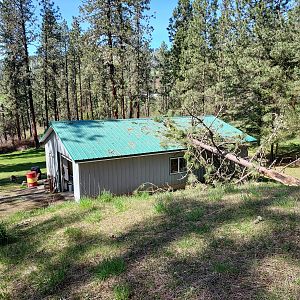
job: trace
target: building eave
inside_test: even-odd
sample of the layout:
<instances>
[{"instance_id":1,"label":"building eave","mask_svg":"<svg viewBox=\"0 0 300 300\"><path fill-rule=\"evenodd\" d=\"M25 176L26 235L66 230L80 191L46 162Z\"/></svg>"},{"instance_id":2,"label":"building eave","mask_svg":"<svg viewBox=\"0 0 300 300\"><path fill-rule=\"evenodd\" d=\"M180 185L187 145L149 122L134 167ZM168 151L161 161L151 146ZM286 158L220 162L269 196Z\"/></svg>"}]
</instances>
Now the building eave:
<instances>
[{"instance_id":1,"label":"building eave","mask_svg":"<svg viewBox=\"0 0 300 300\"><path fill-rule=\"evenodd\" d=\"M151 156L163 154L173 153L177 153L182 152L187 150L187 148L181 148L183 149L165 150L167 151L152 152L136 154L129 155L123 156L117 156L109 157L97 158L85 160L76 160L75 162L80 164L83 163L88 163L92 162L112 160L121 159L131 158L136 157Z\"/></svg>"},{"instance_id":2,"label":"building eave","mask_svg":"<svg viewBox=\"0 0 300 300\"><path fill-rule=\"evenodd\" d=\"M54 133L54 129L50 126L46 131L42 137L40 138L39 142L42 144L46 143L45 142L52 133L53 131Z\"/></svg>"}]
</instances>

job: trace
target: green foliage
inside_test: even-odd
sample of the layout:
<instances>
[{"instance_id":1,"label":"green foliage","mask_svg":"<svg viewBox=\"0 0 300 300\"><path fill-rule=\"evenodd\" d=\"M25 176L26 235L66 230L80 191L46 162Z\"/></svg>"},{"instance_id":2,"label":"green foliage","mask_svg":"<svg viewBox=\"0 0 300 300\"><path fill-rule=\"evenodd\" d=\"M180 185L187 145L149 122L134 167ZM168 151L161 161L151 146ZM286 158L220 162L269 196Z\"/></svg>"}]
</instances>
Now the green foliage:
<instances>
[{"instance_id":1,"label":"green foliage","mask_svg":"<svg viewBox=\"0 0 300 300\"><path fill-rule=\"evenodd\" d=\"M109 203L107 202L112 202L114 198L113 194L108 191L104 191L98 196L97 200L99 200L100 202Z\"/></svg>"},{"instance_id":2,"label":"green foliage","mask_svg":"<svg viewBox=\"0 0 300 300\"><path fill-rule=\"evenodd\" d=\"M0 245L4 245L8 243L9 239L9 236L8 231L6 225L2 222L0 222Z\"/></svg>"},{"instance_id":3,"label":"green foliage","mask_svg":"<svg viewBox=\"0 0 300 300\"><path fill-rule=\"evenodd\" d=\"M223 187L220 185L214 188L209 189L207 196L210 201L221 201L225 193Z\"/></svg>"},{"instance_id":4,"label":"green foliage","mask_svg":"<svg viewBox=\"0 0 300 300\"><path fill-rule=\"evenodd\" d=\"M196 207L186 214L186 217L187 221L195 222L200 221L203 216L205 212L203 208L201 207Z\"/></svg>"},{"instance_id":5,"label":"green foliage","mask_svg":"<svg viewBox=\"0 0 300 300\"><path fill-rule=\"evenodd\" d=\"M213 270L218 273L233 273L237 272L237 269L228 262L224 261L226 262L216 262L213 266Z\"/></svg>"},{"instance_id":6,"label":"green foliage","mask_svg":"<svg viewBox=\"0 0 300 300\"><path fill-rule=\"evenodd\" d=\"M114 205L116 209L119 213L126 211L127 208L126 203L126 198L124 197L119 197L115 199L114 204Z\"/></svg>"},{"instance_id":7,"label":"green foliage","mask_svg":"<svg viewBox=\"0 0 300 300\"><path fill-rule=\"evenodd\" d=\"M143 191L136 191L133 193L133 197L138 198L136 199L146 200L150 198L150 196L149 192Z\"/></svg>"},{"instance_id":8,"label":"green foliage","mask_svg":"<svg viewBox=\"0 0 300 300\"><path fill-rule=\"evenodd\" d=\"M30 170L32 166L38 166L41 168L41 172L45 175L46 171L45 153L44 149L28 149L30 150L18 151L11 153L4 154L0 154L0 191L9 191L13 189L19 188L22 182L26 179L25 174ZM17 177L17 182L15 183L10 181L10 176L13 175Z\"/></svg>"},{"instance_id":9,"label":"green foliage","mask_svg":"<svg viewBox=\"0 0 300 300\"><path fill-rule=\"evenodd\" d=\"M154 209L157 213L161 214L162 213L169 213L170 211L170 206L173 200L173 197L171 193L160 193L156 195L155 200Z\"/></svg>"},{"instance_id":10,"label":"green foliage","mask_svg":"<svg viewBox=\"0 0 300 300\"><path fill-rule=\"evenodd\" d=\"M210 231L210 229L209 225L205 224L199 227L198 226L196 227L191 227L193 228L193 232L194 232L200 235L204 234Z\"/></svg>"},{"instance_id":11,"label":"green foliage","mask_svg":"<svg viewBox=\"0 0 300 300\"><path fill-rule=\"evenodd\" d=\"M275 203L277 205L284 208L292 208L296 206L297 205L297 201L299 201L300 200L296 198L291 196L286 195L276 200Z\"/></svg>"},{"instance_id":12,"label":"green foliage","mask_svg":"<svg viewBox=\"0 0 300 300\"><path fill-rule=\"evenodd\" d=\"M233 193L238 192L237 188L234 184L228 183L226 185L225 183L223 187L225 194L229 194Z\"/></svg>"},{"instance_id":13,"label":"green foliage","mask_svg":"<svg viewBox=\"0 0 300 300\"><path fill-rule=\"evenodd\" d=\"M114 294L114 299L117 300L126 300L130 299L131 290L129 285L127 284L119 284L115 286L114 286L113 290Z\"/></svg>"},{"instance_id":14,"label":"green foliage","mask_svg":"<svg viewBox=\"0 0 300 300\"><path fill-rule=\"evenodd\" d=\"M85 217L85 220L90 223L97 223L101 221L102 219L102 215L101 211L97 210L96 210L94 211L93 211Z\"/></svg>"},{"instance_id":15,"label":"green foliage","mask_svg":"<svg viewBox=\"0 0 300 300\"><path fill-rule=\"evenodd\" d=\"M119 275L125 271L126 267L124 260L120 258L112 258L110 259L106 259L93 269L93 271L96 277L101 280L105 280L110 277Z\"/></svg>"},{"instance_id":16,"label":"green foliage","mask_svg":"<svg viewBox=\"0 0 300 300\"><path fill-rule=\"evenodd\" d=\"M85 210L89 210L94 208L95 204L95 200L88 198L81 198L79 204L80 208L81 208Z\"/></svg>"},{"instance_id":17,"label":"green foliage","mask_svg":"<svg viewBox=\"0 0 300 300\"><path fill-rule=\"evenodd\" d=\"M42 278L38 278L38 283L39 289L43 292L41 293L47 294L51 293L56 290L57 287L65 280L67 273L67 268L68 267L63 264L57 268L49 270L48 269L48 274Z\"/></svg>"},{"instance_id":18,"label":"green foliage","mask_svg":"<svg viewBox=\"0 0 300 300\"><path fill-rule=\"evenodd\" d=\"M69 227L67 228L66 228L64 232L67 237L71 240L78 241L82 239L83 235L82 230L79 228L73 227Z\"/></svg>"},{"instance_id":19,"label":"green foliage","mask_svg":"<svg viewBox=\"0 0 300 300\"><path fill-rule=\"evenodd\" d=\"M12 298L11 296L7 290L7 286L5 284L1 283L0 284L0 299L3 300L11 300Z\"/></svg>"}]
</instances>

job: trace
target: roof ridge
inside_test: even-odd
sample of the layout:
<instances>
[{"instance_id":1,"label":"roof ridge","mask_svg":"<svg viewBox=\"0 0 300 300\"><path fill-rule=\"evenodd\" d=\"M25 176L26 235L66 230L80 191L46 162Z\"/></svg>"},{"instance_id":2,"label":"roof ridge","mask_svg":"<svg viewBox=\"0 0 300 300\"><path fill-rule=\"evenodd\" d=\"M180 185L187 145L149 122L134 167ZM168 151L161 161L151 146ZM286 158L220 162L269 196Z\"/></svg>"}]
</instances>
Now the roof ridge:
<instances>
[{"instance_id":1,"label":"roof ridge","mask_svg":"<svg viewBox=\"0 0 300 300\"><path fill-rule=\"evenodd\" d=\"M146 118L134 118L116 119L111 118L109 119L105 119L87 120L69 120L53 121L49 122L52 124L53 123L63 123L88 122L100 122L117 121L126 121L143 120L155 120L156 117L148 117L150 118L144 117ZM161 118L191 118L191 116L171 116L173 117L166 116ZM211 116L213 115L205 115L205 117Z\"/></svg>"}]
</instances>

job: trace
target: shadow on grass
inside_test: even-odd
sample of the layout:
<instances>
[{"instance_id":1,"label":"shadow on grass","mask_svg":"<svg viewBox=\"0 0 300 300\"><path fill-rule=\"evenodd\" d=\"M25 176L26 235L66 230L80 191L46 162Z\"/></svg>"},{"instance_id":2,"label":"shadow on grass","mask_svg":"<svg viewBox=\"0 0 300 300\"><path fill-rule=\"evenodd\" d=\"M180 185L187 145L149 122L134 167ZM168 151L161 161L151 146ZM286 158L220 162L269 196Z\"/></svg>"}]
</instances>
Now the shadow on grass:
<instances>
[{"instance_id":1,"label":"shadow on grass","mask_svg":"<svg viewBox=\"0 0 300 300\"><path fill-rule=\"evenodd\" d=\"M42 169L46 167L46 164L44 158L44 152L45 150L41 148L37 150L35 149L26 150L21 152L15 152L10 154L6 154L0 155L0 186L3 187L10 185L19 184L25 179L26 172L30 171L31 167L38 166ZM17 182L13 183L9 180L11 175L15 175L17 178Z\"/></svg>"},{"instance_id":2,"label":"shadow on grass","mask_svg":"<svg viewBox=\"0 0 300 300\"><path fill-rule=\"evenodd\" d=\"M11 264L21 263L23 259L30 257L34 263L44 261L42 269L36 276L36 288L32 289L32 278L28 278L14 296L19 299L35 299L51 295L63 297L77 290L78 285L88 284L94 277L94 264L86 262L83 266L80 259L91 247L117 245L126 249L123 255L118 255L115 259L122 267L116 274L130 286L132 299L267 299L268 293L269 277L265 280L257 274L256 268L266 259L279 255L292 261L300 259L299 232L300 216L293 211L283 211L271 209L278 197L299 197L299 189L270 186L239 190L245 195L239 202L213 201L197 201L197 199L187 197L183 198L178 197L172 201L168 201L166 211L132 227L112 240L107 236L95 233L75 232L71 235L75 236L59 255L59 260L50 260L52 253L41 253L40 247L44 239L57 229L62 229L75 223L78 219L83 217L82 214L72 215L62 219L55 217L22 231L22 241L18 245L27 245L21 257L15 250L5 252ZM187 255L183 255L170 251L170 246L183 239L187 240L190 235L195 235L206 245ZM250 222L250 231L246 238L234 238L228 234L220 234L220 230L227 225L245 222ZM268 224L268 229L252 234L260 223L254 224L258 216L262 216L262 222ZM98 272L107 274L108 263L100 262ZM189 243L184 243L185 247L189 247ZM197 213L190 213L195 209ZM38 235L38 239L33 238Z\"/></svg>"},{"instance_id":3,"label":"shadow on grass","mask_svg":"<svg viewBox=\"0 0 300 300\"><path fill-rule=\"evenodd\" d=\"M277 157L278 157L278 161L283 160L283 162L289 162L295 160L298 156L299 158L300 148L300 140L299 143L291 143L279 146Z\"/></svg>"},{"instance_id":4,"label":"shadow on grass","mask_svg":"<svg viewBox=\"0 0 300 300\"><path fill-rule=\"evenodd\" d=\"M45 153L45 149L43 148L37 149L33 148L28 150L20 151L12 152L14 153L1 154L0 158L7 159L20 159L27 158L25 159L31 158L38 157L44 154Z\"/></svg>"}]
</instances>

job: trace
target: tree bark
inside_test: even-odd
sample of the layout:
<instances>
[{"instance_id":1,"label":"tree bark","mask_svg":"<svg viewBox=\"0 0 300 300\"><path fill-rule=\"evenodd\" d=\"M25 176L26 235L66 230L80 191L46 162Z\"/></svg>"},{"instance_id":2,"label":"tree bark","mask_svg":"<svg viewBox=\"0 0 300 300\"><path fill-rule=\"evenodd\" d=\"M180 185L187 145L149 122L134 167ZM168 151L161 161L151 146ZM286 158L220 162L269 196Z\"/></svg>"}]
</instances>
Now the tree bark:
<instances>
[{"instance_id":1,"label":"tree bark","mask_svg":"<svg viewBox=\"0 0 300 300\"><path fill-rule=\"evenodd\" d=\"M136 58L136 68L137 84L136 88L137 92L136 99L136 117L139 118L140 118L140 99L141 95L140 82L140 61L141 41L141 26L140 21L141 15L140 8L139 4L137 4L136 13L136 27L137 33Z\"/></svg>"},{"instance_id":2,"label":"tree bark","mask_svg":"<svg viewBox=\"0 0 300 300\"><path fill-rule=\"evenodd\" d=\"M77 79L76 62L76 57L74 53L73 55L73 74L71 75L75 76L73 78L73 95L74 105L76 116L76 120L79 120L78 100L77 97Z\"/></svg>"},{"instance_id":3,"label":"tree bark","mask_svg":"<svg viewBox=\"0 0 300 300\"><path fill-rule=\"evenodd\" d=\"M112 23L111 16L111 2L110 0L108 1L107 20L109 25L108 28L109 28L107 33L108 41L108 45L110 50L109 57L109 75L111 86L112 103L113 111L114 118L118 119L118 109L117 92L115 78L115 69L113 57L113 41L111 29L111 21Z\"/></svg>"},{"instance_id":4,"label":"tree bark","mask_svg":"<svg viewBox=\"0 0 300 300\"><path fill-rule=\"evenodd\" d=\"M55 121L58 121L59 119L59 111L57 97L57 90L58 88L56 82L56 78L58 77L57 72L57 67L55 63L54 63L52 67L53 72L54 76L53 81L54 86L53 97L53 103L54 117Z\"/></svg>"},{"instance_id":5,"label":"tree bark","mask_svg":"<svg viewBox=\"0 0 300 300\"><path fill-rule=\"evenodd\" d=\"M129 93L129 118L133 118L134 111L133 110L133 102L131 93Z\"/></svg>"},{"instance_id":6,"label":"tree bark","mask_svg":"<svg viewBox=\"0 0 300 300\"><path fill-rule=\"evenodd\" d=\"M25 24L23 2L24 1L20 0L21 23L22 29L22 35L24 51L24 56L26 72L26 81L29 104L31 114L32 126L32 130L34 141L35 147L38 148L40 146L38 137L37 132L36 123L36 119L34 106L32 90L31 75L29 60L28 48L26 30Z\"/></svg>"},{"instance_id":7,"label":"tree bark","mask_svg":"<svg viewBox=\"0 0 300 300\"><path fill-rule=\"evenodd\" d=\"M1 107L2 113L2 119L4 125L5 123L5 115L4 110L4 106L2 103ZM3 135L4 137L5 142L7 142L8 138L7 137L6 128L4 127Z\"/></svg>"},{"instance_id":8,"label":"tree bark","mask_svg":"<svg viewBox=\"0 0 300 300\"><path fill-rule=\"evenodd\" d=\"M14 99L15 105L14 110L15 110L14 114L16 122L16 128L18 140L20 142L22 140L21 131L20 122L19 109L18 96L16 83L14 81L14 88L13 86L14 94Z\"/></svg>"},{"instance_id":9,"label":"tree bark","mask_svg":"<svg viewBox=\"0 0 300 300\"><path fill-rule=\"evenodd\" d=\"M47 72L48 64L48 39L47 32L46 30L45 35L44 56L44 73L44 99L45 117L45 123L44 125L46 130L49 126L49 118L48 99L48 76Z\"/></svg>"},{"instance_id":10,"label":"tree bark","mask_svg":"<svg viewBox=\"0 0 300 300\"><path fill-rule=\"evenodd\" d=\"M125 107L125 84L124 75L125 59L124 61L125 48L123 36L125 30L124 29L123 11L122 7L122 3L120 2L118 5L118 13L120 20L120 27L119 29L120 37L119 37L121 53L120 52L121 72L120 84L121 92L121 97L120 95L121 101L121 108L122 118L124 119L126 118Z\"/></svg>"},{"instance_id":11,"label":"tree bark","mask_svg":"<svg viewBox=\"0 0 300 300\"><path fill-rule=\"evenodd\" d=\"M92 79L88 78L88 82L89 94L90 110L91 116L92 121L94 118L93 104L92 97L91 84L91 80Z\"/></svg>"},{"instance_id":12,"label":"tree bark","mask_svg":"<svg viewBox=\"0 0 300 300\"><path fill-rule=\"evenodd\" d=\"M22 126L23 130L23 134L25 141L27 137L26 134L26 125L25 124L23 115L21 115Z\"/></svg>"},{"instance_id":13,"label":"tree bark","mask_svg":"<svg viewBox=\"0 0 300 300\"><path fill-rule=\"evenodd\" d=\"M45 117L45 128L46 130L49 126L49 119L48 102L48 81L46 73L44 75L44 101ZM46 72L45 70L44 72Z\"/></svg>"},{"instance_id":14,"label":"tree bark","mask_svg":"<svg viewBox=\"0 0 300 300\"><path fill-rule=\"evenodd\" d=\"M78 68L79 84L79 88L80 104L80 119L83 120L83 102L82 87L81 70L81 61L79 56L78 58Z\"/></svg>"},{"instance_id":15,"label":"tree bark","mask_svg":"<svg viewBox=\"0 0 300 300\"><path fill-rule=\"evenodd\" d=\"M29 125L27 125L29 129L30 137L32 137L33 136L32 131L31 121L30 116L30 111L27 99L26 100L25 102L26 108L27 124Z\"/></svg>"},{"instance_id":16,"label":"tree bark","mask_svg":"<svg viewBox=\"0 0 300 300\"><path fill-rule=\"evenodd\" d=\"M247 160L239 157L233 154L224 152L221 152L214 147L213 147L193 138L189 138L192 144L195 148L201 148L206 150L216 155L220 156L244 167L250 169L255 170L264 176L274 180L288 186L300 186L300 179L278 172L277 171L268 169L264 167L255 165L254 163L250 162Z\"/></svg>"},{"instance_id":17,"label":"tree bark","mask_svg":"<svg viewBox=\"0 0 300 300\"><path fill-rule=\"evenodd\" d=\"M68 59L67 48L67 44L66 41L64 46L65 56L65 88L66 98L67 116L68 120L71 120L70 101L69 98L69 86L68 69Z\"/></svg>"}]
</instances>

